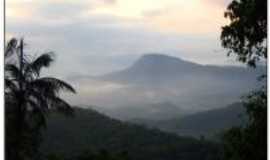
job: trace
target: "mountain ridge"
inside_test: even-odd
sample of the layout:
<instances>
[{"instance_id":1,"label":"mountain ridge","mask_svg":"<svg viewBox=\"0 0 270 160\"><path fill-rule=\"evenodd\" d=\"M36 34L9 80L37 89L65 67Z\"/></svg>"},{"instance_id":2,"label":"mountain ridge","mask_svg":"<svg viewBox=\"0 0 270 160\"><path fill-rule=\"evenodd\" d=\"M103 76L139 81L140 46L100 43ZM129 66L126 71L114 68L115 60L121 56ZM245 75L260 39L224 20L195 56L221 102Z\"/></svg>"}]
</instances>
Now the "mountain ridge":
<instances>
[{"instance_id":1,"label":"mountain ridge","mask_svg":"<svg viewBox=\"0 0 270 160\"><path fill-rule=\"evenodd\" d=\"M255 70L247 67L231 66L202 65L176 57L163 54L157 54L151 53L153 54L145 54L139 58L132 64L128 67L124 69L96 77L99 79L108 80L120 80L119 76L120 77L126 78L130 80L142 77L146 74L155 78L161 78L172 77L185 76L191 74L199 74L202 76L211 72L211 74L218 74L219 76L225 73L228 74L245 74L252 73L260 71L264 69L264 67L259 67Z\"/></svg>"},{"instance_id":2,"label":"mountain ridge","mask_svg":"<svg viewBox=\"0 0 270 160\"><path fill-rule=\"evenodd\" d=\"M250 67L245 66L241 66L225 65L224 66L208 64L201 64L187 60L177 57L160 53L148 53L144 54L138 58L131 64L123 69L112 71L108 73L101 75L98 76L82 75L70 77L67 78L73 80L77 77L78 79L83 78L97 79L101 80L105 80L110 78L110 76L116 77L116 75L118 76L122 74L127 74L127 72L135 72L138 70L147 71L144 67L150 68L148 72L154 71L152 69L156 68L155 66L159 64L163 64L165 66L159 67L158 68L158 69L162 68L171 69L176 69L178 73L179 71L184 71L182 70L178 70L182 68L174 68L168 65L173 65L177 64L181 66L182 65L186 65L190 66L184 68L189 68L201 70L200 68L205 68L210 69L213 71L217 72L217 70L226 70L230 72L232 72L235 70L241 70L241 72L256 72L256 70ZM265 66L258 66L257 68L260 72L264 72L265 70Z\"/></svg>"},{"instance_id":3,"label":"mountain ridge","mask_svg":"<svg viewBox=\"0 0 270 160\"><path fill-rule=\"evenodd\" d=\"M69 118L57 113L51 114L48 119L48 123L47 128L44 132L44 140L41 147L42 153L57 153L69 158L75 156L74 154L80 154L86 151L92 151L107 150L113 153L126 152L131 159L150 160L165 160L163 159L172 160L180 159L187 160L198 160L202 158L206 158L210 156L214 159L216 159L218 155L218 144L207 141L202 141L189 137L181 137L174 134L162 132L156 129L148 129L142 126L125 122L110 118L96 111L90 109L74 108L75 116Z\"/></svg>"},{"instance_id":4,"label":"mountain ridge","mask_svg":"<svg viewBox=\"0 0 270 160\"><path fill-rule=\"evenodd\" d=\"M238 100L242 96L262 85L257 81L257 77L264 73L267 69L263 67L259 67L255 69L247 68L226 66L228 67L196 64L176 57L159 54L151 54L142 56L131 65L125 69L100 76L85 78L81 81L77 82L83 92L77 100L80 104L84 99L85 104L90 104L112 108L122 107L123 108L130 108L136 106L145 106L147 110L147 104L169 102L183 110L202 111L228 105ZM150 112L151 107L149 107Z\"/></svg>"},{"instance_id":5,"label":"mountain ridge","mask_svg":"<svg viewBox=\"0 0 270 160\"><path fill-rule=\"evenodd\" d=\"M163 131L167 132L176 133L183 136L191 136L198 137L203 136L208 137L215 137L223 131L232 127L244 125L247 121L247 116L244 109L243 105L239 102L221 108L215 109L200 112L168 120L154 121L147 121L147 119L143 120L144 119L139 119L131 121L132 122L146 126L150 128L157 128Z\"/></svg>"}]
</instances>

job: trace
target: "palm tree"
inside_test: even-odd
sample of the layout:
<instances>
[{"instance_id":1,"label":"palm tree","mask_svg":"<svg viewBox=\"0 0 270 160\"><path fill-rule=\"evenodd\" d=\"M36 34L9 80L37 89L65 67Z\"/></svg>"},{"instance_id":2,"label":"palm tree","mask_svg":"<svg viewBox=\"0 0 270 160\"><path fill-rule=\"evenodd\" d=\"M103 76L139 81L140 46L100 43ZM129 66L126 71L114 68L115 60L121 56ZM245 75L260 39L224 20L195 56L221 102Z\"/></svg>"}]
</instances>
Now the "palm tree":
<instances>
[{"instance_id":1,"label":"palm tree","mask_svg":"<svg viewBox=\"0 0 270 160\"><path fill-rule=\"evenodd\" d=\"M30 58L23 54L23 50L24 44L21 38L19 45L17 39L13 39L8 42L5 51L5 102L7 122L7 130L14 133L8 133L7 136L13 135L14 137L9 142L14 146L7 146L7 158L12 159L21 160L33 155L29 154L33 149L34 144L28 142L34 139L32 133L40 131L40 128L46 126L46 115L52 110L60 111L68 114L72 114L72 108L65 100L61 99L59 95L60 91L66 91L75 93L75 89L67 83L59 79L52 77L41 77L40 73L43 68L49 67L53 60L53 53L46 53L36 58ZM9 58L17 53L18 54L17 58ZM9 125L12 129L8 130ZM9 59L13 59L13 61L8 61ZM6 143L8 143L8 136ZM27 148L33 148L28 150Z\"/></svg>"}]
</instances>

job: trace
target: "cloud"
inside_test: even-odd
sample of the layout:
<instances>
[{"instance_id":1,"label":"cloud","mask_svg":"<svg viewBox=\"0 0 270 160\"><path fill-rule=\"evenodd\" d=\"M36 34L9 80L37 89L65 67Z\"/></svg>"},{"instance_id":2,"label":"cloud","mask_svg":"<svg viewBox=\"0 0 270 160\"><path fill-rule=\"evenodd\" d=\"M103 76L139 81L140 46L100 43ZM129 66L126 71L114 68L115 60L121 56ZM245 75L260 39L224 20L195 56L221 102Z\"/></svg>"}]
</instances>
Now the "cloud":
<instances>
[{"instance_id":1,"label":"cloud","mask_svg":"<svg viewBox=\"0 0 270 160\"><path fill-rule=\"evenodd\" d=\"M102 0L107 4L111 4L115 5L117 2L117 0Z\"/></svg>"},{"instance_id":2,"label":"cloud","mask_svg":"<svg viewBox=\"0 0 270 160\"><path fill-rule=\"evenodd\" d=\"M47 23L51 22L55 23L58 21L71 21L77 18L80 18L86 15L90 12L90 13L100 7L112 6L118 2L115 0L82 0L78 1L70 0L49 0L45 1L39 0L11 0L6 2L6 12L7 20L26 21L35 21L41 23Z\"/></svg>"},{"instance_id":3,"label":"cloud","mask_svg":"<svg viewBox=\"0 0 270 160\"><path fill-rule=\"evenodd\" d=\"M160 9L148 10L143 12L143 16L146 17L154 17L163 15L169 12L170 11L166 8L158 8Z\"/></svg>"},{"instance_id":4,"label":"cloud","mask_svg":"<svg viewBox=\"0 0 270 160\"><path fill-rule=\"evenodd\" d=\"M220 59L221 62L224 58L222 54L212 54L215 49L219 49L219 41L218 37L207 35L174 34L160 33L146 28L136 23L132 23L127 19L108 16L93 16L83 19L77 19L68 24L62 23L48 23L26 22L8 21L6 29L8 33L17 37L24 36L29 45L28 48L31 49L31 53L40 53L44 51L55 51L57 58L55 65L47 72L63 76L75 73L84 75L101 74L109 72L113 70L118 70L128 66L137 58L144 53L155 52L165 53L184 58L201 63L214 62L210 59Z\"/></svg>"},{"instance_id":5,"label":"cloud","mask_svg":"<svg viewBox=\"0 0 270 160\"><path fill-rule=\"evenodd\" d=\"M192 0L188 1L178 0L165 1L161 0L156 1L150 0L146 1L142 0L131 1L127 0L83 0L79 1L67 0L50 0L46 1L36 0L35 1L31 0L26 1L20 0L11 0L6 3L7 9L7 21L13 20L16 21L58 24L58 23L69 24L80 19L86 20L94 16L100 17L104 15L112 17L117 17L122 19L129 19L127 24L132 25L135 23L140 23L149 28L154 29L159 32L187 33L212 34L218 32L220 27L224 24L223 11L222 7L215 7L217 3L221 6L228 0L206 0L200 1ZM200 23L200 27L192 28Z\"/></svg>"},{"instance_id":6,"label":"cloud","mask_svg":"<svg viewBox=\"0 0 270 160\"><path fill-rule=\"evenodd\" d=\"M7 12L12 12L15 14L7 15L6 27L7 35L12 35L17 37L24 36L28 45L29 53L40 53L46 51L55 51L57 57L57 61L47 73L60 75L64 77L74 73L85 75L97 74L101 74L124 68L131 64L134 60L143 54L150 52L156 52L165 53L201 63L224 63L224 53L216 54L213 51L220 49L218 31L219 27L213 18L207 17L212 11L200 17L187 19L179 13L179 5L181 1L157 1L154 6L151 1L143 1L139 0L137 5L142 7L137 7L134 12L145 14L141 19L127 16L125 17L112 14L99 13L95 11L101 8L106 8L118 13L117 9L124 7L129 2L120 0L116 1L112 0L83 0L79 1L67 0L30 1L16 0L7 1ZM194 2L195 8L197 1L192 1L185 4L191 7ZM136 2L130 1L129 8ZM183 14L187 8L182 8ZM195 24L201 24L194 29ZM178 4L175 7L171 4ZM214 32L204 32L210 30ZM197 13L193 15L198 15L201 13ZM175 30L174 33L169 31ZM193 27L188 26L193 24ZM204 19L207 23L203 22Z\"/></svg>"},{"instance_id":7,"label":"cloud","mask_svg":"<svg viewBox=\"0 0 270 160\"><path fill-rule=\"evenodd\" d=\"M90 10L93 6L90 5L92 4L87 5L80 3L56 3L50 4L52 3L47 3L43 5L39 5L36 10L36 11L40 18L41 17L45 19L58 19L69 18L73 18L77 16L80 16L86 10Z\"/></svg>"},{"instance_id":8,"label":"cloud","mask_svg":"<svg viewBox=\"0 0 270 160\"><path fill-rule=\"evenodd\" d=\"M203 0L203 3L207 3L211 5L216 5L218 7L225 9L230 2L232 2L232 0Z\"/></svg>"}]
</instances>

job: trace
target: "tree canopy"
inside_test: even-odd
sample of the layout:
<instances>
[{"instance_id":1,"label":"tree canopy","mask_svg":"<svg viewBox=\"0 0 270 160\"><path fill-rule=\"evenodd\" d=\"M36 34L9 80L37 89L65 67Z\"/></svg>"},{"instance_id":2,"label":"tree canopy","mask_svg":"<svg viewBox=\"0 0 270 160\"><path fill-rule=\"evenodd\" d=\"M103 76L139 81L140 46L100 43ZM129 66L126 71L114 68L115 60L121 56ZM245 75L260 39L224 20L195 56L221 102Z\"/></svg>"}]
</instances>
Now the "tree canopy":
<instances>
[{"instance_id":1,"label":"tree canopy","mask_svg":"<svg viewBox=\"0 0 270 160\"><path fill-rule=\"evenodd\" d=\"M230 24L222 27L222 31L221 36L222 46L229 49L228 55L232 53L236 54L239 61L246 63L251 66L255 67L257 62L262 59L267 59L267 46L266 42L267 34L267 0L233 0L228 6L224 16L230 20Z\"/></svg>"},{"instance_id":2,"label":"tree canopy","mask_svg":"<svg viewBox=\"0 0 270 160\"><path fill-rule=\"evenodd\" d=\"M225 17L230 19L230 24L222 28L221 39L223 47L228 48L230 53L233 53L237 55L239 61L246 63L252 67L256 67L257 62L262 59L267 60L267 46L266 42L267 36L267 0L233 0L229 5L225 13ZM247 125L233 128L224 133L223 139L224 147L224 159L229 160L255 160L253 159L263 160L267 159L267 90L264 83L263 87L245 97L243 103L248 116L248 121Z\"/></svg>"},{"instance_id":3,"label":"tree canopy","mask_svg":"<svg viewBox=\"0 0 270 160\"><path fill-rule=\"evenodd\" d=\"M249 122L246 126L240 127L235 127L229 130L225 133L223 137L224 147L224 156L226 160L252 160L256 159L261 160L267 160L267 95L266 90L263 89L258 91L254 92L248 96L244 102L247 112L249 118Z\"/></svg>"}]
</instances>

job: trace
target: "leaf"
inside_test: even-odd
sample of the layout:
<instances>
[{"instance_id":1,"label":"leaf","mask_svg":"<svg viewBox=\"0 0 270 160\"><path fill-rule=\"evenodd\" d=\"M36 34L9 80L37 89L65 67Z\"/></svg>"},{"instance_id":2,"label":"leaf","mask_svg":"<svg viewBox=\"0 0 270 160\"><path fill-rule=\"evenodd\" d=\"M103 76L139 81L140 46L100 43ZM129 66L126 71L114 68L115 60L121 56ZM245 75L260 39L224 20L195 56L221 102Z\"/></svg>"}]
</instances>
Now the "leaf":
<instances>
[{"instance_id":1,"label":"leaf","mask_svg":"<svg viewBox=\"0 0 270 160\"><path fill-rule=\"evenodd\" d=\"M45 67L49 67L50 65L53 61L54 60L52 56L53 56L53 53L51 52L49 53L47 53L43 54L37 58L32 62L28 64L25 70L26 74L28 74L28 72L32 72L38 76L40 75L41 68Z\"/></svg>"},{"instance_id":2,"label":"leaf","mask_svg":"<svg viewBox=\"0 0 270 160\"><path fill-rule=\"evenodd\" d=\"M12 55L13 53L14 55L14 52L17 47L17 43L18 43L17 39L13 38L8 42L8 43L5 49L4 56L6 58Z\"/></svg>"},{"instance_id":3,"label":"leaf","mask_svg":"<svg viewBox=\"0 0 270 160\"><path fill-rule=\"evenodd\" d=\"M42 89L47 89L49 91L54 91L59 92L61 90L70 91L68 92L76 93L75 89L72 86L65 82L59 79L51 77L43 77L45 78L40 78L32 82L35 86L40 87Z\"/></svg>"}]
</instances>

